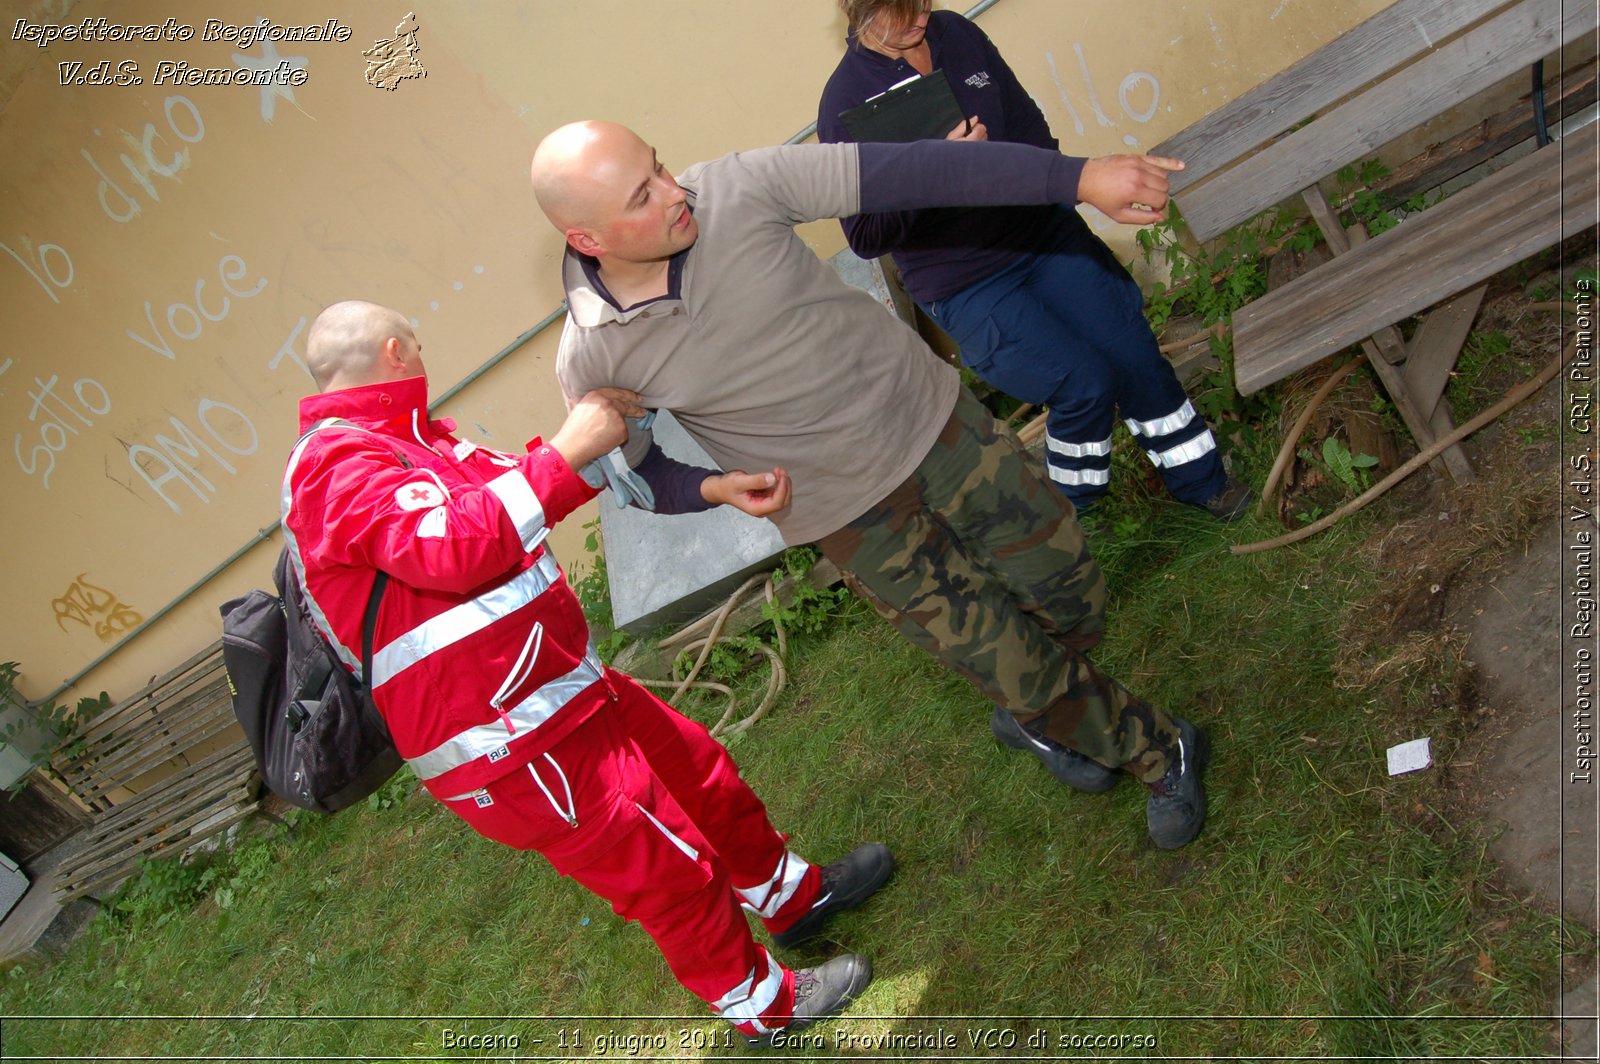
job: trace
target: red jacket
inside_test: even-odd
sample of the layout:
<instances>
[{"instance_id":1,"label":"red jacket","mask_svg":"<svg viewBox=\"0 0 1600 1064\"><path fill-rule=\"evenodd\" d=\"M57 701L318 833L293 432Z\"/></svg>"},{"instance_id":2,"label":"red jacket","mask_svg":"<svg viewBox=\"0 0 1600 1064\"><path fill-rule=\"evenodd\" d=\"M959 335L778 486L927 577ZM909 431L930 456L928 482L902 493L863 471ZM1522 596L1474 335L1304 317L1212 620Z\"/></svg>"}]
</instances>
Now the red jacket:
<instances>
[{"instance_id":1,"label":"red jacket","mask_svg":"<svg viewBox=\"0 0 1600 1064\"><path fill-rule=\"evenodd\" d=\"M467 793L537 757L612 697L576 597L542 541L550 527L596 494L554 450L535 439L522 456L507 455L455 439L451 421L428 421L425 377L311 395L300 402L301 432L330 417L351 423L321 427L297 444L285 476L281 510L289 552L319 624L349 668L359 670L362 619L377 570L389 573L373 638L372 687L399 751L436 796L447 799Z\"/></svg>"}]
</instances>

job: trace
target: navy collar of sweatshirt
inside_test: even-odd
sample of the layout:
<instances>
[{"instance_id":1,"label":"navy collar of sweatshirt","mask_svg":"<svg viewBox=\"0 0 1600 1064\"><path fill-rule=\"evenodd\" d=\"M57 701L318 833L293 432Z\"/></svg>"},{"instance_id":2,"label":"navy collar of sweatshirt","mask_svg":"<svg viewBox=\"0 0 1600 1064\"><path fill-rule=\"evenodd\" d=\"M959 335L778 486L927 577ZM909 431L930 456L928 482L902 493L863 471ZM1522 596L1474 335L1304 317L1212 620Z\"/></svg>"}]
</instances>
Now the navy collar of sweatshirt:
<instances>
[{"instance_id":1,"label":"navy collar of sweatshirt","mask_svg":"<svg viewBox=\"0 0 1600 1064\"><path fill-rule=\"evenodd\" d=\"M681 282L684 265L692 246L674 254L669 261L668 290L665 294L645 300L624 308L604 284L599 273L600 264L597 258L573 251L586 277L599 295L618 311L624 313L653 302L670 299L681 299Z\"/></svg>"}]
</instances>

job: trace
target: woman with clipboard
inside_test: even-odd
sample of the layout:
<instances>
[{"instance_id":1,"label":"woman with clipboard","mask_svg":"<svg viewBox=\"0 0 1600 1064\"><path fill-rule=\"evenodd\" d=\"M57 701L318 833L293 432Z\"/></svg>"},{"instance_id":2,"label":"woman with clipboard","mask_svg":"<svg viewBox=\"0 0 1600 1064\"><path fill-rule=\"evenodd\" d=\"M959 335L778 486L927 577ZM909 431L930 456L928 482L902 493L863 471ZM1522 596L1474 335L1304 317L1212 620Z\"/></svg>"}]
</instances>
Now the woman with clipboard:
<instances>
[{"instance_id":1,"label":"woman with clipboard","mask_svg":"<svg viewBox=\"0 0 1600 1064\"><path fill-rule=\"evenodd\" d=\"M1024 207L948 208L856 216L841 220L850 247L863 259L892 254L912 298L959 344L963 363L991 385L1023 401L1047 406L1047 469L1055 484L1083 513L1108 491L1113 417L1122 415L1175 498L1229 521L1242 516L1252 499L1250 488L1227 475L1209 428L1190 403L1142 314L1143 297L1130 275L1069 204ZM822 142L915 139L936 136L963 141L996 140L1060 149L1044 117L986 35L958 13L931 10L931 0L838 0L850 26L845 54L822 92L817 135ZM874 102L915 90L929 111L948 92L942 130L862 129Z\"/></svg>"}]
</instances>

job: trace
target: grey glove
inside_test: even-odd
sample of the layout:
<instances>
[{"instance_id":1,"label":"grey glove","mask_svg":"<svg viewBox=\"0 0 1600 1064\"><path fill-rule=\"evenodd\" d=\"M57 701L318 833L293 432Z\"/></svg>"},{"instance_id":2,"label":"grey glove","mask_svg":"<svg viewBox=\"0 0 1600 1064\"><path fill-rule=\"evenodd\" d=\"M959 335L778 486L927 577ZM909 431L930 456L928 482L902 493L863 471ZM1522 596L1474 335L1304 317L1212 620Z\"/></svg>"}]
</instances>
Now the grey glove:
<instances>
[{"instance_id":1,"label":"grey glove","mask_svg":"<svg viewBox=\"0 0 1600 1064\"><path fill-rule=\"evenodd\" d=\"M631 504L646 510L654 510L655 500L650 486L629 467L619 447L588 464L579 471L580 477L592 487L598 489L609 486L618 507L625 508ZM647 431L654 422L655 411L649 411L644 417L627 419L642 431Z\"/></svg>"}]
</instances>

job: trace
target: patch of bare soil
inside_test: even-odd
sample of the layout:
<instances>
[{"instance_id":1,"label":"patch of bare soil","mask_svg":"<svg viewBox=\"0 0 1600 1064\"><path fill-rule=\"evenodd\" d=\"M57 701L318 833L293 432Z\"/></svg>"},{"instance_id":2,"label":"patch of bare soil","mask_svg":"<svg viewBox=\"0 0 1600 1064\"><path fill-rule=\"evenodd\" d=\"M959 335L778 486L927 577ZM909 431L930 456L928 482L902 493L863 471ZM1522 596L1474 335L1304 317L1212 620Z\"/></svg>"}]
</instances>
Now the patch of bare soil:
<instances>
[{"instance_id":1,"label":"patch of bare soil","mask_svg":"<svg viewBox=\"0 0 1600 1064\"><path fill-rule=\"evenodd\" d=\"M1552 1048L1587 1060L1595 1054L1596 973L1593 952L1596 896L1595 789L1566 783L1565 760L1574 694L1563 690L1561 457L1562 383L1560 378L1466 443L1478 480L1462 487L1423 471L1392 491L1386 503L1396 517L1367 546L1368 556L1384 578L1381 591L1354 611L1339 669L1341 681L1391 692L1389 711L1431 721L1434 759L1443 797L1443 822L1480 834L1497 865L1496 885L1505 898L1565 916L1581 948L1552 985L1551 1013L1570 1017L1563 1033L1552 1028ZM1553 314L1528 311L1529 297L1500 278L1474 328L1511 340L1502 369L1490 361L1476 382L1481 391L1507 390L1558 354Z\"/></svg>"}]
</instances>

